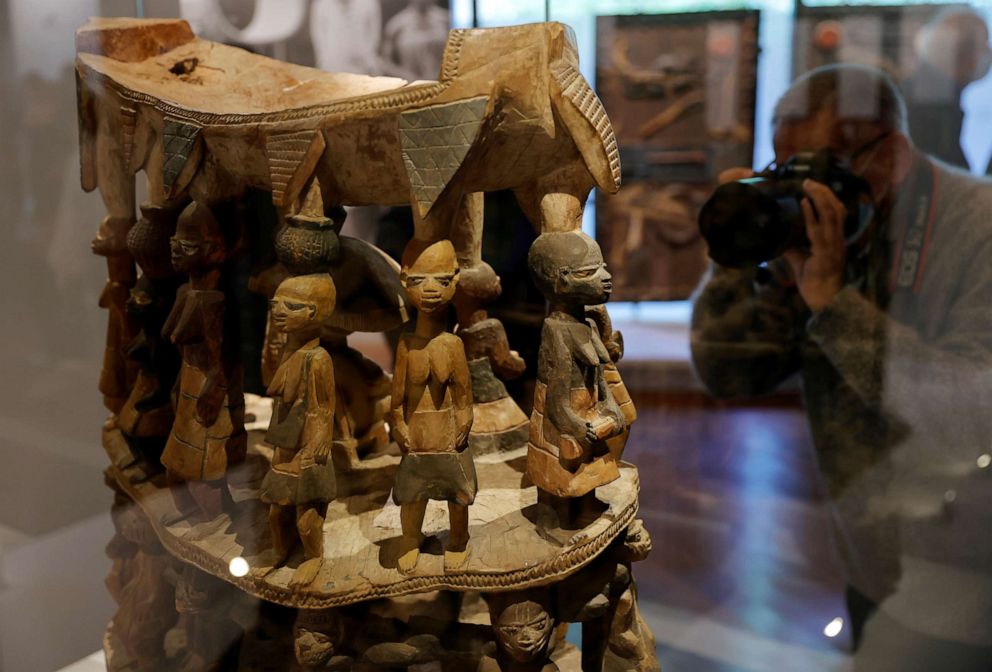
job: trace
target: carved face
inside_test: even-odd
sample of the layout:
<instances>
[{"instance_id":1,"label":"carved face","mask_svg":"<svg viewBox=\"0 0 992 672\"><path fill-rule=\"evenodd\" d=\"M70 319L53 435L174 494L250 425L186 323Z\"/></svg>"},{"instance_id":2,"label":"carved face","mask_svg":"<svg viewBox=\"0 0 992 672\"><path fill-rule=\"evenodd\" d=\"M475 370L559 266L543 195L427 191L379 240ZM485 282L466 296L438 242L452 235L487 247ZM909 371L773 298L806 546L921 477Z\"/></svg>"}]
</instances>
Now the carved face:
<instances>
[{"instance_id":1,"label":"carved face","mask_svg":"<svg viewBox=\"0 0 992 672\"><path fill-rule=\"evenodd\" d=\"M178 220L176 233L170 240L171 259L173 267L177 272L186 273L209 270L223 263L224 255L224 242L219 223L207 206L194 202L185 209Z\"/></svg>"},{"instance_id":2,"label":"carved face","mask_svg":"<svg viewBox=\"0 0 992 672\"><path fill-rule=\"evenodd\" d=\"M314 327L329 316L334 309L335 293L333 282L327 274L315 274L288 278L279 285L273 298L270 302L270 308L273 326L280 332L291 333Z\"/></svg>"},{"instance_id":3,"label":"carved face","mask_svg":"<svg viewBox=\"0 0 992 672\"><path fill-rule=\"evenodd\" d=\"M303 626L297 625L294 630L294 647L297 660L301 665L314 668L318 668L327 664L335 652L333 640L329 634Z\"/></svg>"},{"instance_id":4,"label":"carved face","mask_svg":"<svg viewBox=\"0 0 992 672\"><path fill-rule=\"evenodd\" d=\"M552 302L589 306L606 303L612 291L612 276L607 270L598 244L586 234L577 231L548 233L540 235L532 246L528 258L532 274L540 290Z\"/></svg>"},{"instance_id":5,"label":"carved face","mask_svg":"<svg viewBox=\"0 0 992 672\"><path fill-rule=\"evenodd\" d=\"M588 254L579 262L563 266L559 272L558 293L564 297L568 297L585 305L596 305L604 303L608 300L612 290L612 276L607 270L599 246L590 247Z\"/></svg>"},{"instance_id":6,"label":"carved face","mask_svg":"<svg viewBox=\"0 0 992 672\"><path fill-rule=\"evenodd\" d=\"M305 329L314 322L317 314L316 304L292 293L283 291L278 291L270 303L273 326L281 332L290 333Z\"/></svg>"},{"instance_id":7,"label":"carved face","mask_svg":"<svg viewBox=\"0 0 992 672\"><path fill-rule=\"evenodd\" d=\"M444 240L431 244L426 244L413 239L404 253L401 280L409 300L418 311L429 314L444 310L453 298L458 281L459 269L454 249L449 241Z\"/></svg>"},{"instance_id":8,"label":"carved face","mask_svg":"<svg viewBox=\"0 0 992 672\"><path fill-rule=\"evenodd\" d=\"M498 617L495 630L497 638L506 652L517 662L531 662L546 652L553 632L553 620L547 610L540 604L530 601L525 601L507 606Z\"/></svg>"}]
</instances>

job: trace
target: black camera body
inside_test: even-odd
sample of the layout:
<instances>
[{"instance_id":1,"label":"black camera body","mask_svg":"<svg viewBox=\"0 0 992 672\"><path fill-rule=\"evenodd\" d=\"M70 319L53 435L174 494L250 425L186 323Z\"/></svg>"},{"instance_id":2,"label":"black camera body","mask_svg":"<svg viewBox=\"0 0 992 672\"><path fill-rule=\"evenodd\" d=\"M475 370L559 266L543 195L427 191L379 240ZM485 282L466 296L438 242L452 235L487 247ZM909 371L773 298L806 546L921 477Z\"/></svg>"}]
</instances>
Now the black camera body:
<instances>
[{"instance_id":1,"label":"black camera body","mask_svg":"<svg viewBox=\"0 0 992 672\"><path fill-rule=\"evenodd\" d=\"M845 238L849 243L859 236L871 219L866 213L866 198L870 199L870 188L865 180L851 172L849 165L826 150L797 153L782 164L765 170L753 177L725 184L717 188L700 211L699 228L708 245L710 257L720 265L737 268L752 267L780 256L785 250L810 247L800 203L805 196L803 181L808 179L825 184L838 197L848 213L845 222Z\"/></svg>"}]
</instances>

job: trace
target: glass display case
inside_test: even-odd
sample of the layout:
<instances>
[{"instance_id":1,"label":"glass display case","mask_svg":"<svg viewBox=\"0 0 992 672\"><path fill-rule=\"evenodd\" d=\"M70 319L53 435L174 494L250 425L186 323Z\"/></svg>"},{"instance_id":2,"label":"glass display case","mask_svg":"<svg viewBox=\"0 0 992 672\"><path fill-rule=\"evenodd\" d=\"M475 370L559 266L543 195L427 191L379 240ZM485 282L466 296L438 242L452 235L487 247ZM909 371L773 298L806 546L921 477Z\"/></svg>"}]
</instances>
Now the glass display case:
<instances>
[{"instance_id":1,"label":"glass display case","mask_svg":"<svg viewBox=\"0 0 992 672\"><path fill-rule=\"evenodd\" d=\"M10 454L0 519L0 670L250 669L435 670L903 671L992 669L992 457L984 403L991 395L988 271L992 86L987 4L808 1L167 0L0 1L5 227L4 449Z\"/></svg>"}]
</instances>

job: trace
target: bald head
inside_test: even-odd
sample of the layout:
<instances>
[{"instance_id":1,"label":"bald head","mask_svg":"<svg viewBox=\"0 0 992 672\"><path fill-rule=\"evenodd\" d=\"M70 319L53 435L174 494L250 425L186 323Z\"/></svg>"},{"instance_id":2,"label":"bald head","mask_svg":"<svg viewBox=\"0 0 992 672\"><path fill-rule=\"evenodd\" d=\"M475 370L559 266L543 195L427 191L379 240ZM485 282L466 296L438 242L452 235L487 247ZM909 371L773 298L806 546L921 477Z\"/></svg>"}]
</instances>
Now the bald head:
<instances>
[{"instance_id":1,"label":"bald head","mask_svg":"<svg viewBox=\"0 0 992 672\"><path fill-rule=\"evenodd\" d=\"M984 77L988 72L992 56L989 44L989 31L983 16L970 7L950 7L940 12L918 32L914 44L915 51L918 59L954 81L961 88Z\"/></svg>"},{"instance_id":2,"label":"bald head","mask_svg":"<svg viewBox=\"0 0 992 672\"><path fill-rule=\"evenodd\" d=\"M773 121L777 132L798 126L807 126L807 135L817 136L808 140L808 147L793 148L790 154L799 149L831 147L839 151L855 149L885 132L907 133L907 119L905 103L894 82L883 72L872 67L850 64L837 64L815 69L799 77L776 104Z\"/></svg>"}]
</instances>

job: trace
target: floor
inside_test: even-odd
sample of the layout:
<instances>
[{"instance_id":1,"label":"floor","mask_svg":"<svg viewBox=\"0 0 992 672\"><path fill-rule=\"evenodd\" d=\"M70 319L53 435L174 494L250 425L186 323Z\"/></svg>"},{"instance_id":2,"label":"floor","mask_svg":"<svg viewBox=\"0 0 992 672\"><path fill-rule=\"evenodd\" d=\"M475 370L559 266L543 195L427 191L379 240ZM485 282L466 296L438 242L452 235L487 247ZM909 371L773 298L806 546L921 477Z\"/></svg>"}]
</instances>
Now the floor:
<instances>
[{"instance_id":1,"label":"floor","mask_svg":"<svg viewBox=\"0 0 992 672\"><path fill-rule=\"evenodd\" d=\"M824 499L819 489L804 415L794 394L743 405L714 402L700 393L634 393L639 417L624 457L638 465L641 473L641 516L653 538L654 550L648 559L635 567L642 607L657 637L663 669L677 672L804 671L813 672L845 669L847 637L843 629L832 638L824 634L825 625L844 614L839 566L832 549Z\"/></svg>"}]
</instances>

